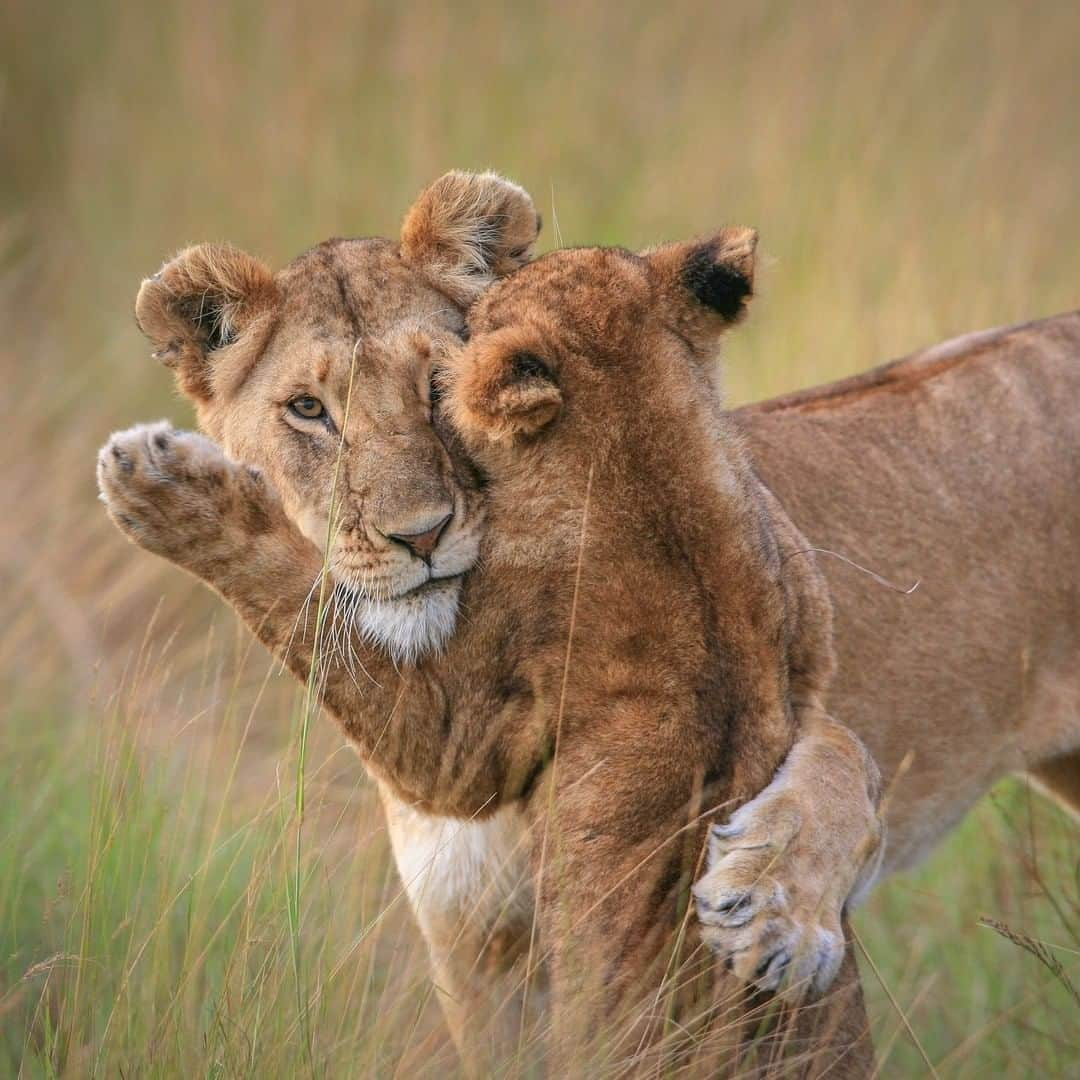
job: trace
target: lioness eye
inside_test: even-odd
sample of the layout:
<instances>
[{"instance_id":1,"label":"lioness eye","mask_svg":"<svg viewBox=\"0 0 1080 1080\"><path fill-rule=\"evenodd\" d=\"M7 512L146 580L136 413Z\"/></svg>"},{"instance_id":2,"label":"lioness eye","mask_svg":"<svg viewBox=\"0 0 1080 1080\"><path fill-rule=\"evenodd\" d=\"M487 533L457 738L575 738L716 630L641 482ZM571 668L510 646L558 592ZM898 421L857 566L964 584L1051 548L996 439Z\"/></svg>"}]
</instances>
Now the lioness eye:
<instances>
[{"instance_id":1,"label":"lioness eye","mask_svg":"<svg viewBox=\"0 0 1080 1080\"><path fill-rule=\"evenodd\" d=\"M318 419L323 417L325 413L324 406L319 400L309 396L304 396L292 400L289 404L290 409L301 418L308 419Z\"/></svg>"}]
</instances>

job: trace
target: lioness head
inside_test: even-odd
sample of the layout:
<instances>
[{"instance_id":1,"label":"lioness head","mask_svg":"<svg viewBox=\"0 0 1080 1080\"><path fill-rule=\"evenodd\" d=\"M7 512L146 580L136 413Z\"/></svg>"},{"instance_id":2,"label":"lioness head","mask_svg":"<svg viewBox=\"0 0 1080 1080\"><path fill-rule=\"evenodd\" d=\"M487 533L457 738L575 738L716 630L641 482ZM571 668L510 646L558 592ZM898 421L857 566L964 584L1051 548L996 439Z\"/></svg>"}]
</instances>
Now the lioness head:
<instances>
[{"instance_id":1,"label":"lioness head","mask_svg":"<svg viewBox=\"0 0 1080 1080\"><path fill-rule=\"evenodd\" d=\"M462 333L464 307L488 285L528 260L540 225L533 203L524 191L496 174L448 173L423 192L405 218L399 243L375 238L330 240L306 252L276 274L254 257L226 245L200 245L183 251L141 286L136 303L137 322L197 410L201 426L235 459L260 468L276 488L291 518L311 540L327 551L335 584L354 598L359 629L403 660L442 644L454 627L461 577L477 559L483 510L475 474L445 424L432 416L432 367L435 353Z\"/></svg>"}]
</instances>

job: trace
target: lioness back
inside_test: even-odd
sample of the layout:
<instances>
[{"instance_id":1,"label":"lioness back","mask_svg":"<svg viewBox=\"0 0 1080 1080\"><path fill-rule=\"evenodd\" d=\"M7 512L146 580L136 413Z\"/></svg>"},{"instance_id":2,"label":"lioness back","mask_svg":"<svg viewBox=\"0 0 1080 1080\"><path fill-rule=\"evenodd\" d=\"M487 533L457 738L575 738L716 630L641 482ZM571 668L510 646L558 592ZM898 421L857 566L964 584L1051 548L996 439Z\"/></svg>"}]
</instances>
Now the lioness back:
<instances>
[{"instance_id":1,"label":"lioness back","mask_svg":"<svg viewBox=\"0 0 1080 1080\"><path fill-rule=\"evenodd\" d=\"M888 870L917 860L1004 772L1028 769L1080 805L1080 418L1080 312L1049 319L964 337L840 383L747 407L738 413L759 473L814 545L835 550L905 587L918 580L920 586L908 596L886 588L838 561L822 560L835 601L838 673L830 694L831 710L865 739L890 784ZM897 772L909 751L915 755L901 776Z\"/></svg>"}]
</instances>

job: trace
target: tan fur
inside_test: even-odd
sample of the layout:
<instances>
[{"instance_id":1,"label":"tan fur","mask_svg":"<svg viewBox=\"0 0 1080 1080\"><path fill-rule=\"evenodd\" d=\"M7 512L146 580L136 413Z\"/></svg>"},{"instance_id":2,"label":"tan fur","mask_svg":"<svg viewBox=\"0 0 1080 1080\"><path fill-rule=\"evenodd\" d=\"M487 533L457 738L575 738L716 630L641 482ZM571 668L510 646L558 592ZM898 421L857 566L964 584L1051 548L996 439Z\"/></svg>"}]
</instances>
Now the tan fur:
<instances>
[{"instance_id":1,"label":"tan fur","mask_svg":"<svg viewBox=\"0 0 1080 1080\"><path fill-rule=\"evenodd\" d=\"M273 276L265 265L238 249L225 245L203 245L187 250L143 283L136 301L136 319L144 334L156 344L155 356L175 372L181 389L197 402L209 399L214 391L215 367L206 359L215 346L231 344L241 330L245 331L245 354L256 355L266 339L259 324L279 300Z\"/></svg>"},{"instance_id":2,"label":"tan fur","mask_svg":"<svg viewBox=\"0 0 1080 1080\"><path fill-rule=\"evenodd\" d=\"M449 173L423 192L406 217L400 245L378 238L330 240L305 253L276 275L247 253L222 245L201 245L182 252L142 285L136 304L137 321L198 411L200 424L234 459L256 467L274 488L263 515L280 525L279 546L263 545L268 533L241 539L214 516L237 512L253 480L206 440L173 432L165 424L136 428L113 437L99 464L102 492L114 517L133 539L215 584L279 653L291 641L296 671L308 662L311 650L293 631L310 630L318 601L338 440L304 438L286 411L287 400L298 392L316 393L341 425L353 383L332 561L335 577L349 586L348 613L355 620L361 592L375 604L390 603L400 624L418 626L425 609L456 612L461 587L455 577L395 600L431 573L460 573L476 561L483 515L473 468L457 451L450 431L431 428L431 341L462 332L462 303L529 257L540 220L526 192L493 174ZM460 917L457 895L428 889L416 895L419 920L428 938L449 1012L473 984L473 960L464 945L453 952L458 966L447 973L454 933L434 941L427 928L451 925ZM372 690L367 704L384 730L398 676L383 652L357 644L336 674L352 687ZM432 691L428 720L400 745L386 735L387 758L414 756L421 778L442 767L442 704L437 688ZM398 838L424 816L420 781L398 796L382 785L391 831ZM418 533L450 507L453 515L432 555L430 571L390 535ZM406 630L397 641L403 660L442 643ZM439 818L413 839L422 853L430 837L446 833ZM377 696L373 682L382 674L390 691ZM176 517L175 527L165 526L166 510Z\"/></svg>"},{"instance_id":3,"label":"tan fur","mask_svg":"<svg viewBox=\"0 0 1080 1080\"><path fill-rule=\"evenodd\" d=\"M758 472L812 544L854 559L895 583L920 585L910 595L885 587L837 560L821 559L834 603L838 672L829 694L830 710L859 734L883 771L888 834L880 869L887 874L922 859L990 786L1009 772L1022 772L1076 815L1080 812L1080 607L1075 582L1080 555L1080 413L1080 313L972 334L850 379L736 411ZM777 779L787 790L765 793L742 810L741 834L715 837L708 874L694 888L703 920L712 922L709 909L746 893L736 867L740 844L789 852L790 880L810 882L825 911L859 899L879 866L855 840L852 777L866 776L862 746L837 725L802 741ZM724 948L740 947L725 929Z\"/></svg>"},{"instance_id":4,"label":"tan fur","mask_svg":"<svg viewBox=\"0 0 1080 1080\"><path fill-rule=\"evenodd\" d=\"M402 229L401 250L403 259L433 281L438 288L465 306L498 278L505 276L528 261L541 223L528 195L519 187L491 172L478 175L452 171L427 188L407 215Z\"/></svg>"},{"instance_id":5,"label":"tan fur","mask_svg":"<svg viewBox=\"0 0 1080 1080\"><path fill-rule=\"evenodd\" d=\"M367 633L403 659L442 643L452 626L461 575L476 559L483 513L471 466L455 452L452 439L431 429L431 343L457 334L462 327L461 300L527 259L539 222L531 201L521 189L493 174L450 173L426 190L406 218L400 246L381 239L327 240L275 275L251 256L226 246L202 245L184 251L143 284L136 302L137 320L198 410L200 424L234 459L257 465L273 484L290 516L313 543L326 548L330 493L338 467L337 436L344 425L350 452L342 458L341 493L331 555L335 579L366 595ZM427 567L393 536L420 534L450 517ZM298 422L287 403L299 394L311 394L324 404L333 427ZM409 621L420 608L427 609L427 630L409 631ZM444 581L423 597L413 591L430 578Z\"/></svg>"},{"instance_id":6,"label":"tan fur","mask_svg":"<svg viewBox=\"0 0 1080 1080\"><path fill-rule=\"evenodd\" d=\"M564 783L577 774L577 782L559 792L559 831L588 846L582 893L574 887L544 911L567 913L603 880L591 875L604 864L609 884L632 859L633 885L618 884L617 894L637 897L611 922L582 910L587 927L626 937L631 945L612 989L637 991L670 925L681 882L694 873L699 840L693 827L656 856L649 837L657 838L705 807L702 800L745 799L767 784L794 728L785 704L788 678L764 661L777 647L770 620L794 618L798 606L772 595L780 566L773 550L761 578L759 543L770 533L756 499L746 501L756 487L716 413L710 383L702 367L690 391L676 390L674 410L708 426L705 455L682 462L690 477L710 476L692 466L724 462L724 451L734 455L723 475L721 506L740 509L718 532L703 505L678 527L689 529L688 547L674 562L687 577L677 596L690 610L708 610L696 576L703 573L729 590L733 611L724 611L724 641L744 641L731 661L753 678L735 682L737 706L714 693L726 688L723 679L709 693L698 692L696 708L724 718L705 742L714 748L702 757L700 745L657 725L711 652L693 626L671 624L671 607L664 597L633 588L617 598L635 617L611 617L610 574L598 568L583 576L582 626L613 627L618 631L605 648L576 664L573 712L610 709L615 700L615 725L599 732L600 742L574 732L571 722L564 755ZM560 493L526 476L521 504L538 528L505 530L505 541L492 548L492 563L507 570L473 575L463 598L484 620L469 619L441 658L428 657L397 671L382 653L355 642L357 664L338 654L324 658L325 701L393 797L423 814L456 815L479 824L500 806L524 798L530 806L546 788L537 784L539 768L553 748L552 718L563 692L551 658L566 647L573 580L567 558L581 532L584 476L581 472ZM99 467L102 488L115 519L138 543L160 552L219 588L271 648L302 678L311 666L311 621L298 618L320 566L319 532L307 519L326 524L325 493L310 482L311 466L286 452L291 436L283 426L271 355L274 333L260 360L240 356L243 340L224 346L248 372L219 383L251 396L202 406L203 422L233 453L278 475L270 475L282 487L283 509L262 483L258 497L240 486L240 472L205 440L162 430L118 435L104 452ZM232 540L232 561L222 551L233 531L211 523L250 496L280 536L280 547L250 537ZM447 988L457 1000L473 1000L476 956L464 955L448 937L431 940L437 968L450 972ZM391 363L402 355L420 369L425 348L395 329L362 338L363 353ZM829 665L806 670L796 682L807 715L816 705ZM653 656L631 627L663 628L668 659ZM663 356L674 372L679 351L689 347L679 333L653 328L668 350ZM595 302L591 331L604 334L618 327L620 315ZM630 282L637 281L638 316L644 316L651 294L631 261ZM337 592L329 598L332 619L349 615L351 594ZM654 525L647 534L670 562L672 535ZM305 326L299 301L281 323L290 334ZM388 369L375 368L374 390L400 393L400 379L386 386ZM601 784L597 774L637 747L620 772ZM605 807L625 810L631 817L604 828ZM636 725L674 743L642 744ZM811 573L812 560L785 576L788 584ZM672 869L683 868L654 896L648 880L665 880ZM275 281L287 306L291 294L287 275ZM599 454L600 478L619 454ZM790 624L781 638L789 649L799 640ZM663 500L642 505L665 521ZM639 511L611 511L625 527ZM584 833L570 823L579 815L593 820ZM569 941L548 924L544 941ZM567 866L566 840L552 865ZM293 366L293 357L283 348L276 365ZM365 444L347 433L350 456ZM343 361L339 353L329 366L340 378ZM567 998L566 964L556 965ZM603 842L595 847L591 833L600 825ZM624 462L611 476L632 477ZM633 546L633 531L624 532L619 542ZM649 460L646 445L629 448ZM409 415L408 402L400 399L401 416ZM606 745L621 728L627 737ZM708 754L719 754L709 775ZM763 724L747 724L751 711Z\"/></svg>"},{"instance_id":7,"label":"tan fur","mask_svg":"<svg viewBox=\"0 0 1080 1080\"><path fill-rule=\"evenodd\" d=\"M1080 806L1080 599L1076 583L1080 550L1080 312L1028 324L967 336L846 381L740 410L736 414L759 473L813 544L840 552L903 586L921 582L909 597L887 589L837 561L821 559L835 604L838 672L830 693L830 709L859 733L881 767L888 796L887 873L920 859L995 781L1011 771L1027 772L1076 811Z\"/></svg>"}]
</instances>

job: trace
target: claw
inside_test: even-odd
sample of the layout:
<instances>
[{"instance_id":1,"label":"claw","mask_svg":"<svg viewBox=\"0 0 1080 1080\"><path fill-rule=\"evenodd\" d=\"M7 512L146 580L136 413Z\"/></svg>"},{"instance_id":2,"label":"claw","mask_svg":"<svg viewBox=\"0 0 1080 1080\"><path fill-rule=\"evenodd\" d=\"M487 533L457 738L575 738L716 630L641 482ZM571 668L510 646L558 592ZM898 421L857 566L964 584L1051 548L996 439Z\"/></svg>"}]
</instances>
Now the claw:
<instances>
[{"instance_id":1,"label":"claw","mask_svg":"<svg viewBox=\"0 0 1080 1080\"><path fill-rule=\"evenodd\" d=\"M762 905L763 901L751 892L743 892L729 895L716 903L702 890L694 893L698 908L698 914L701 921L709 925L731 929L736 929L750 922Z\"/></svg>"},{"instance_id":2,"label":"claw","mask_svg":"<svg viewBox=\"0 0 1080 1080\"><path fill-rule=\"evenodd\" d=\"M130 475L134 470L134 463L128 454L122 450L118 445L114 444L111 447L111 453L118 466L123 473Z\"/></svg>"},{"instance_id":3,"label":"claw","mask_svg":"<svg viewBox=\"0 0 1080 1080\"><path fill-rule=\"evenodd\" d=\"M720 904L715 910L724 913L734 913L750 904L752 898L748 893L742 896L732 898Z\"/></svg>"}]
</instances>

